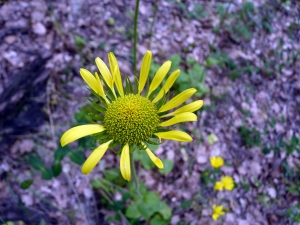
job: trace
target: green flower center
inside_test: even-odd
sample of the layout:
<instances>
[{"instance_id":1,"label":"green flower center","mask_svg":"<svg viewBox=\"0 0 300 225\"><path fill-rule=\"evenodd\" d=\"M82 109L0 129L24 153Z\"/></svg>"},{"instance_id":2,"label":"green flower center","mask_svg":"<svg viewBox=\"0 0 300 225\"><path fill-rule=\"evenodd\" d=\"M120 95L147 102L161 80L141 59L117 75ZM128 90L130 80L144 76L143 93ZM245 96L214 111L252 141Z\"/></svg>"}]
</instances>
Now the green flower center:
<instances>
[{"instance_id":1,"label":"green flower center","mask_svg":"<svg viewBox=\"0 0 300 225\"><path fill-rule=\"evenodd\" d=\"M134 144L140 143L142 141L147 141L153 134L156 130L159 125L160 121L158 116L157 109L156 105L146 98L139 95L129 94L122 97L118 98L110 104L108 105L106 113L104 119L104 125L109 135L113 140L122 144L128 143L129 145Z\"/></svg>"}]
</instances>

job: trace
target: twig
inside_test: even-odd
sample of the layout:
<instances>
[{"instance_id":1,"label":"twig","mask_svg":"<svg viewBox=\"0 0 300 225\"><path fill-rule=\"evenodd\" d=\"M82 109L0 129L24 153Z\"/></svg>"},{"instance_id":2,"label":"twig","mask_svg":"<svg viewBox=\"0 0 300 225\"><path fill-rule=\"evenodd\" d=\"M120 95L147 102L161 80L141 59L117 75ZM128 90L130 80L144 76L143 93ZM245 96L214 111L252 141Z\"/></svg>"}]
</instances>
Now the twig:
<instances>
[{"instance_id":1,"label":"twig","mask_svg":"<svg viewBox=\"0 0 300 225\"><path fill-rule=\"evenodd\" d=\"M80 201L79 196L76 190L73 185L70 177L68 173L64 173L65 177L66 177L66 181L67 181L72 190L75 195L75 198L83 215L85 218L86 222L88 222L89 221L82 205Z\"/></svg>"},{"instance_id":2,"label":"twig","mask_svg":"<svg viewBox=\"0 0 300 225\"><path fill-rule=\"evenodd\" d=\"M52 137L52 139L54 142L55 144L56 140L54 126L53 120L51 112L50 97L50 92L49 88L50 90L49 84L50 86L50 77L47 82L46 93L46 98L47 104L46 102L47 108L47 112L49 117L50 129Z\"/></svg>"}]
</instances>

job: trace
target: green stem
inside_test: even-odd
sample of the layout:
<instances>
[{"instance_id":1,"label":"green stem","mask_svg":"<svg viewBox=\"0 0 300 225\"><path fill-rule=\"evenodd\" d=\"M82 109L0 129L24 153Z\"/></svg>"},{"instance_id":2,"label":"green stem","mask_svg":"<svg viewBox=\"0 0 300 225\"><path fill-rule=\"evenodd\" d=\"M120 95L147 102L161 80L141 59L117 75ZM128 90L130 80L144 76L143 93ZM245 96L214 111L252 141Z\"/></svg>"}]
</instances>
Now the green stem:
<instances>
[{"instance_id":1,"label":"green stem","mask_svg":"<svg viewBox=\"0 0 300 225\"><path fill-rule=\"evenodd\" d=\"M221 19L217 32L217 34L219 34L221 29L222 28L224 23L229 11L229 8L233 2L233 0L230 0L230 1L226 9L224 14ZM216 40L216 36L215 36L213 41L212 43L214 44Z\"/></svg>"},{"instance_id":2,"label":"green stem","mask_svg":"<svg viewBox=\"0 0 300 225\"><path fill-rule=\"evenodd\" d=\"M151 23L149 42L148 48L149 50L151 49L151 45L153 30L154 25L156 16L158 9L158 0L156 0L154 4L153 9L154 13L152 23Z\"/></svg>"},{"instance_id":3,"label":"green stem","mask_svg":"<svg viewBox=\"0 0 300 225\"><path fill-rule=\"evenodd\" d=\"M142 196L140 192L140 185L138 180L138 176L137 175L135 166L134 161L133 152L130 156L130 161L131 171L133 182L135 183L135 187L136 193L137 194L140 199Z\"/></svg>"},{"instance_id":4,"label":"green stem","mask_svg":"<svg viewBox=\"0 0 300 225\"><path fill-rule=\"evenodd\" d=\"M140 0L136 0L135 14L134 17L134 44L133 48L134 47L133 51L134 55L133 59L134 69L134 73L135 77L137 75L136 73L137 69L136 71L137 59L136 55L137 53L137 30L138 14L139 4Z\"/></svg>"}]
</instances>

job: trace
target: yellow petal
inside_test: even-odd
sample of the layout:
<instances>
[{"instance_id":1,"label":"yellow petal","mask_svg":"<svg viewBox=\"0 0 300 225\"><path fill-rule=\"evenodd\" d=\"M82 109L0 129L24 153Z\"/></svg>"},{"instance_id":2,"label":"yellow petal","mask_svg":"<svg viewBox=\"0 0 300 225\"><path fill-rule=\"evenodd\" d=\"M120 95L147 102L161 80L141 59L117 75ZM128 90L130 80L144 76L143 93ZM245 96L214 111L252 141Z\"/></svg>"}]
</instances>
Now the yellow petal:
<instances>
[{"instance_id":1,"label":"yellow petal","mask_svg":"<svg viewBox=\"0 0 300 225\"><path fill-rule=\"evenodd\" d=\"M171 66L171 61L166 61L158 70L155 75L151 83L149 88L149 92L147 97L159 86L167 74Z\"/></svg>"},{"instance_id":2,"label":"yellow petal","mask_svg":"<svg viewBox=\"0 0 300 225\"><path fill-rule=\"evenodd\" d=\"M119 67L116 58L112 52L111 51L108 55L109 62L112 75L118 91L121 96L124 96L124 91L121 76Z\"/></svg>"},{"instance_id":3,"label":"yellow petal","mask_svg":"<svg viewBox=\"0 0 300 225\"><path fill-rule=\"evenodd\" d=\"M228 176L225 176L221 178L221 181L225 189L230 191L233 190L234 186L234 181L232 177Z\"/></svg>"},{"instance_id":4,"label":"yellow petal","mask_svg":"<svg viewBox=\"0 0 300 225\"><path fill-rule=\"evenodd\" d=\"M194 102L193 102L179 108L173 112L170 113L162 116L159 118L162 118L176 115L180 114L184 112L193 112L199 109L203 106L203 100L199 100Z\"/></svg>"},{"instance_id":5,"label":"yellow petal","mask_svg":"<svg viewBox=\"0 0 300 225\"><path fill-rule=\"evenodd\" d=\"M99 84L99 92L98 94L108 103L110 103L105 94L103 86L101 81L99 77L97 72L95 72L95 76L98 84Z\"/></svg>"},{"instance_id":6,"label":"yellow petal","mask_svg":"<svg viewBox=\"0 0 300 225\"><path fill-rule=\"evenodd\" d=\"M84 163L82 167L82 172L83 174L87 174L91 172L96 165L101 159L107 150L109 146L109 144L114 140L111 140L103 144L98 147L92 152Z\"/></svg>"},{"instance_id":7,"label":"yellow petal","mask_svg":"<svg viewBox=\"0 0 300 225\"><path fill-rule=\"evenodd\" d=\"M192 96L197 90L195 88L191 88L184 91L177 95L164 105L160 108L158 112L164 112L174 108L178 106L184 102Z\"/></svg>"},{"instance_id":8,"label":"yellow petal","mask_svg":"<svg viewBox=\"0 0 300 225\"><path fill-rule=\"evenodd\" d=\"M152 102L155 103L161 99L163 97L164 93L167 93L174 83L178 77L180 73L180 70L177 70L175 71L169 76L167 80L164 84L157 96L156 96Z\"/></svg>"},{"instance_id":9,"label":"yellow petal","mask_svg":"<svg viewBox=\"0 0 300 225\"><path fill-rule=\"evenodd\" d=\"M170 119L166 121L161 123L160 126L164 127L168 126L172 126L172 125L184 122L188 122L197 121L197 117L194 113L186 112L184 113L182 113L177 115Z\"/></svg>"},{"instance_id":10,"label":"yellow petal","mask_svg":"<svg viewBox=\"0 0 300 225\"><path fill-rule=\"evenodd\" d=\"M182 142L188 142L192 141L192 137L186 133L178 130L171 130L173 131L161 132L156 133L154 134L160 138Z\"/></svg>"},{"instance_id":11,"label":"yellow petal","mask_svg":"<svg viewBox=\"0 0 300 225\"><path fill-rule=\"evenodd\" d=\"M150 68L152 56L152 52L148 50L145 54L143 58L143 59L140 72L140 76L138 89L138 93L139 95L142 91L148 78L148 76Z\"/></svg>"},{"instance_id":12,"label":"yellow petal","mask_svg":"<svg viewBox=\"0 0 300 225\"><path fill-rule=\"evenodd\" d=\"M100 86L97 80L93 75L92 73L91 73L87 70L83 68L81 68L80 71L80 73L84 81L89 85L91 89L95 91L96 93L100 94L101 90L100 91Z\"/></svg>"},{"instance_id":13,"label":"yellow petal","mask_svg":"<svg viewBox=\"0 0 300 225\"><path fill-rule=\"evenodd\" d=\"M95 60L97 66L102 76L106 83L109 87L112 91L113 89L113 79L109 70L105 63L104 63L98 56Z\"/></svg>"},{"instance_id":14,"label":"yellow petal","mask_svg":"<svg viewBox=\"0 0 300 225\"><path fill-rule=\"evenodd\" d=\"M76 140L85 136L91 135L97 133L104 131L105 129L102 125L96 124L90 124L86 125L82 125L74 127L66 131L62 136L60 142L62 146L64 146Z\"/></svg>"},{"instance_id":15,"label":"yellow petal","mask_svg":"<svg viewBox=\"0 0 300 225\"><path fill-rule=\"evenodd\" d=\"M130 159L129 145L127 143L123 148L121 153L120 160L120 170L122 175L125 180L130 181L131 177Z\"/></svg>"},{"instance_id":16,"label":"yellow petal","mask_svg":"<svg viewBox=\"0 0 300 225\"><path fill-rule=\"evenodd\" d=\"M224 187L222 182L221 181L217 181L214 186L214 189L220 191L222 191Z\"/></svg>"},{"instance_id":17,"label":"yellow petal","mask_svg":"<svg viewBox=\"0 0 300 225\"><path fill-rule=\"evenodd\" d=\"M163 169L164 167L163 163L162 162L159 158L155 156L153 152L148 148L146 148L146 151L148 155L152 161L159 169ZM146 147L144 144L143 145Z\"/></svg>"}]
</instances>

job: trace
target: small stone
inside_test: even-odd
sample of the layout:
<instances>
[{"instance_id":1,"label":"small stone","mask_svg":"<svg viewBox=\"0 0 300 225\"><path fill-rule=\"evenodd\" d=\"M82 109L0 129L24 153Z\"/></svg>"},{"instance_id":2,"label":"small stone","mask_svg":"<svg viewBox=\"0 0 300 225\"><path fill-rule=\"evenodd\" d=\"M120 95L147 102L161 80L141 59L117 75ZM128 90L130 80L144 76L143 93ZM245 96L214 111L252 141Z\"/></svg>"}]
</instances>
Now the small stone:
<instances>
[{"instance_id":1,"label":"small stone","mask_svg":"<svg viewBox=\"0 0 300 225\"><path fill-rule=\"evenodd\" d=\"M22 140L20 144L20 152L23 153L27 153L31 152L34 146L34 144L32 140L26 139L24 140Z\"/></svg>"},{"instance_id":2,"label":"small stone","mask_svg":"<svg viewBox=\"0 0 300 225\"><path fill-rule=\"evenodd\" d=\"M44 12L38 11L33 11L31 15L32 20L36 22L39 22L43 20L45 16Z\"/></svg>"},{"instance_id":3,"label":"small stone","mask_svg":"<svg viewBox=\"0 0 300 225\"><path fill-rule=\"evenodd\" d=\"M256 161L253 161L250 163L250 167L249 165L252 175L257 176L261 174L262 168L260 164Z\"/></svg>"},{"instance_id":4,"label":"small stone","mask_svg":"<svg viewBox=\"0 0 300 225\"><path fill-rule=\"evenodd\" d=\"M33 200L32 195L28 194L29 195L22 195L21 198L22 202L27 206L29 206L33 205Z\"/></svg>"},{"instance_id":5,"label":"small stone","mask_svg":"<svg viewBox=\"0 0 300 225\"><path fill-rule=\"evenodd\" d=\"M46 34L47 32L46 27L41 23L39 22L34 24L33 23L32 28L34 33L38 35L41 35L42 36Z\"/></svg>"},{"instance_id":6,"label":"small stone","mask_svg":"<svg viewBox=\"0 0 300 225\"><path fill-rule=\"evenodd\" d=\"M17 39L17 37L13 35L9 35L4 38L4 39L7 44L10 44L14 43Z\"/></svg>"},{"instance_id":7,"label":"small stone","mask_svg":"<svg viewBox=\"0 0 300 225\"><path fill-rule=\"evenodd\" d=\"M181 220L179 215L174 215L173 217L172 215L171 224L179 224L177 223L181 221Z\"/></svg>"},{"instance_id":8,"label":"small stone","mask_svg":"<svg viewBox=\"0 0 300 225\"><path fill-rule=\"evenodd\" d=\"M234 224L236 221L236 217L234 213L226 213L225 216L225 222L229 224Z\"/></svg>"},{"instance_id":9,"label":"small stone","mask_svg":"<svg viewBox=\"0 0 300 225\"><path fill-rule=\"evenodd\" d=\"M250 223L246 220L242 219L238 219L237 222L238 225L250 225Z\"/></svg>"},{"instance_id":10,"label":"small stone","mask_svg":"<svg viewBox=\"0 0 300 225\"><path fill-rule=\"evenodd\" d=\"M271 187L270 187L266 189L269 196L274 199L276 198L276 192L275 188Z\"/></svg>"},{"instance_id":11,"label":"small stone","mask_svg":"<svg viewBox=\"0 0 300 225\"><path fill-rule=\"evenodd\" d=\"M278 114L280 110L280 107L278 103L274 103L271 108L276 114Z\"/></svg>"},{"instance_id":12,"label":"small stone","mask_svg":"<svg viewBox=\"0 0 300 225\"><path fill-rule=\"evenodd\" d=\"M88 199L90 199L93 195L93 193L90 188L84 188L83 190L84 196Z\"/></svg>"},{"instance_id":13,"label":"small stone","mask_svg":"<svg viewBox=\"0 0 300 225\"><path fill-rule=\"evenodd\" d=\"M206 155L198 155L197 158L197 162L200 164L204 164L208 162L208 159Z\"/></svg>"}]
</instances>

